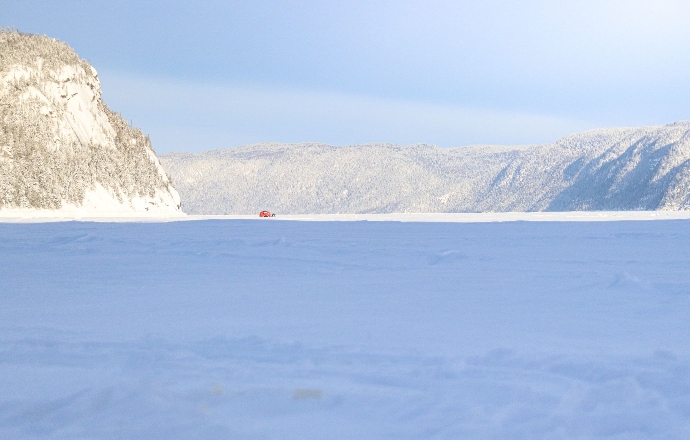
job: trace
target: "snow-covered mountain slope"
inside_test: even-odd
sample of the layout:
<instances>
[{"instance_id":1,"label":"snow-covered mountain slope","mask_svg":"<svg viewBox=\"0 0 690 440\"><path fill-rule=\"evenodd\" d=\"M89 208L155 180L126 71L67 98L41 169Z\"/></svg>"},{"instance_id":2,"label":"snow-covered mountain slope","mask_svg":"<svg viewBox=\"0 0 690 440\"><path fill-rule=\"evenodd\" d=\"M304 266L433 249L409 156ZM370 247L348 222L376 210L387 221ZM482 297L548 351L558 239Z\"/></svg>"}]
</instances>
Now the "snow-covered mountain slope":
<instances>
[{"instance_id":1,"label":"snow-covered mountain slope","mask_svg":"<svg viewBox=\"0 0 690 440\"><path fill-rule=\"evenodd\" d=\"M49 37L4 31L0 32L0 214L16 211L37 210L76 211L88 214L121 212L128 213L181 213L179 196L152 149L150 141L139 129L130 127L120 115L111 111L101 99L100 84L96 70L65 44Z\"/></svg>"},{"instance_id":2,"label":"snow-covered mountain slope","mask_svg":"<svg viewBox=\"0 0 690 440\"><path fill-rule=\"evenodd\" d=\"M401 146L382 144L335 147L323 144L261 144L196 154L178 153L161 155L161 162L175 180L186 212L197 214L234 214L255 213L262 209L294 214L319 213L465 212L518 211L623 210L690 210L690 121L657 127L595 130L568 136L553 144L515 147L477 146L443 149L428 145Z\"/></svg>"}]
</instances>

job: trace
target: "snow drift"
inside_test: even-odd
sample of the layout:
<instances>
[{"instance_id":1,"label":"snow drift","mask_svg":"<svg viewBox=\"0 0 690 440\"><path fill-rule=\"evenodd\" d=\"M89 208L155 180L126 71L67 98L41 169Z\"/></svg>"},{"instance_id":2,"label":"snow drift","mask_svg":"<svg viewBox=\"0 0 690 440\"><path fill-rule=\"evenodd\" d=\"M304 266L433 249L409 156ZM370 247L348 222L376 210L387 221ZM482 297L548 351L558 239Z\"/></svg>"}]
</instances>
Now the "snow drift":
<instances>
[{"instance_id":1,"label":"snow drift","mask_svg":"<svg viewBox=\"0 0 690 440\"><path fill-rule=\"evenodd\" d=\"M515 147L477 146L443 149L429 145L400 146L388 144L374 144L339 147L315 143L287 144L267 143L195 154L181 153L161 155L161 162L175 180L186 212L196 214L241 214L256 213L263 209L289 214L328 213L565 211L598 210L690 210L690 122L678 122L667 126L594 130L568 136L552 144Z\"/></svg>"},{"instance_id":2,"label":"snow drift","mask_svg":"<svg viewBox=\"0 0 690 440\"><path fill-rule=\"evenodd\" d=\"M47 37L4 31L0 32L0 212L4 213L31 210L56 210L97 215L101 213L180 213L179 196L152 149L150 140L139 129L129 126L121 116L111 111L101 99L100 84L96 70L64 43Z\"/></svg>"}]
</instances>

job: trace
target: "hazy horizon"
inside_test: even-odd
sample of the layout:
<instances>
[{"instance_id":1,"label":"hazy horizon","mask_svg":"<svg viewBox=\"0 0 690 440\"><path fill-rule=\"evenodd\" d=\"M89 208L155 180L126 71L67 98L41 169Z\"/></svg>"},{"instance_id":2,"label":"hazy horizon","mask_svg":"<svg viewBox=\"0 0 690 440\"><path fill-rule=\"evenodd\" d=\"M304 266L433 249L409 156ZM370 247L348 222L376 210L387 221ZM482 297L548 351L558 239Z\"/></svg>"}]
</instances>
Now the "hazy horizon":
<instances>
[{"instance_id":1,"label":"hazy horizon","mask_svg":"<svg viewBox=\"0 0 690 440\"><path fill-rule=\"evenodd\" d=\"M690 96L690 53L681 50L690 45L690 29L684 24L690 5L680 1L589 1L567 4L534 1L515 4L506 0L457 4L453 2L349 2L345 5L316 2L206 2L199 4L177 1L141 4L137 2L55 2L6 0L0 6L0 24L26 32L44 34L66 42L99 71L105 103L151 136L156 152L208 150L262 142L320 142L336 145L388 142L402 145L426 143L449 147L477 144L515 145L549 143L573 132L603 127L661 125L689 118L686 104Z\"/></svg>"}]
</instances>

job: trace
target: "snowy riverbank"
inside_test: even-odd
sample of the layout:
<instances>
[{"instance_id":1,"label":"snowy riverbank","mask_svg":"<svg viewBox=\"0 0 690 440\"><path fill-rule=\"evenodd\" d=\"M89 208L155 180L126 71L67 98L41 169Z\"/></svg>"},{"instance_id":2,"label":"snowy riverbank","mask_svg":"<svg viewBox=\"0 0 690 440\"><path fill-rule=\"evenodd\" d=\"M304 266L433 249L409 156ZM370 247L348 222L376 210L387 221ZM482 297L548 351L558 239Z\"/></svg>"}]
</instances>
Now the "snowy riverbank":
<instances>
[{"instance_id":1,"label":"snowy riverbank","mask_svg":"<svg viewBox=\"0 0 690 440\"><path fill-rule=\"evenodd\" d=\"M64 210L0 209L0 222L28 222L79 221L114 222L156 222L214 220L300 221L379 221L459 223L529 221L633 221L656 220L679 220L690 219L690 211L594 211L548 212L446 213L406 213L384 214L329 214L279 215L271 218L261 218L257 215L186 215L182 213L133 213L129 211L111 211L97 212L76 208L69 208Z\"/></svg>"}]
</instances>

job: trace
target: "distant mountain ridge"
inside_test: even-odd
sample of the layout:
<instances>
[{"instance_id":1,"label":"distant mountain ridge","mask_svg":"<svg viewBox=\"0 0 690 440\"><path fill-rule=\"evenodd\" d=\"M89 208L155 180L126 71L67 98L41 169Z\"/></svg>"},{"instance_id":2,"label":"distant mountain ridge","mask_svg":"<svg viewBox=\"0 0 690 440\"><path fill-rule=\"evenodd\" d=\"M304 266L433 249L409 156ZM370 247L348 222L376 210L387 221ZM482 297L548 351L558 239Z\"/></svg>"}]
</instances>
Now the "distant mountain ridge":
<instances>
[{"instance_id":1,"label":"distant mountain ridge","mask_svg":"<svg viewBox=\"0 0 690 440\"><path fill-rule=\"evenodd\" d=\"M132 212L181 213L179 196L152 149L150 141L139 129L130 127L120 115L111 111L101 99L101 90L97 72L88 62L82 59L66 44L45 36L31 35L3 29L0 33L0 213L13 209L58 210L68 208L81 209L94 214L107 211Z\"/></svg>"},{"instance_id":2,"label":"distant mountain ridge","mask_svg":"<svg viewBox=\"0 0 690 440\"><path fill-rule=\"evenodd\" d=\"M476 146L443 149L429 145L400 146L388 144L373 144L338 147L314 143L290 144L267 143L195 154L185 153L162 154L159 158L174 180L181 195L183 209L190 214L253 214L265 209L287 214L325 213L462 212L621 210L690 210L690 121L653 127L601 129L570 135L552 144L516 147Z\"/></svg>"}]
</instances>

